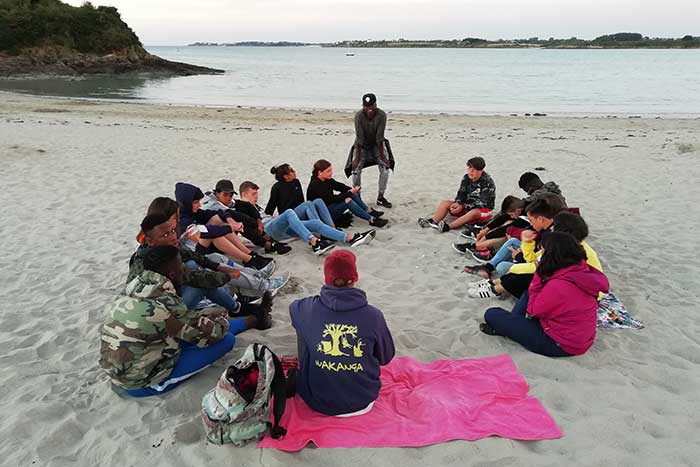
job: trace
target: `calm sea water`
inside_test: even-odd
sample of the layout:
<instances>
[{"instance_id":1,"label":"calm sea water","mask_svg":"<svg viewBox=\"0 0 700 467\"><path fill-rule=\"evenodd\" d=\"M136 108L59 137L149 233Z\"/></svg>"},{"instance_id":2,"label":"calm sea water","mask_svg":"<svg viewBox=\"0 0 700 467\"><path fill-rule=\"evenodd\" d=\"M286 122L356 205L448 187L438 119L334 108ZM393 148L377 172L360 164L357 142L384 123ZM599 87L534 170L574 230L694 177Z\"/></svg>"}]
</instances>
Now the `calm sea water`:
<instances>
[{"instance_id":1,"label":"calm sea water","mask_svg":"<svg viewBox=\"0 0 700 467\"><path fill-rule=\"evenodd\" d=\"M361 95L366 92L376 93L381 107L395 112L506 113L510 112L653 114L700 115L700 50L610 50L464 49L343 49L312 47L290 48L228 47L149 47L150 52L167 59L224 69L225 75L150 79L138 76L65 80L0 81L0 89L60 96L146 100L151 102L223 106L248 106L351 110L359 107Z\"/></svg>"}]
</instances>

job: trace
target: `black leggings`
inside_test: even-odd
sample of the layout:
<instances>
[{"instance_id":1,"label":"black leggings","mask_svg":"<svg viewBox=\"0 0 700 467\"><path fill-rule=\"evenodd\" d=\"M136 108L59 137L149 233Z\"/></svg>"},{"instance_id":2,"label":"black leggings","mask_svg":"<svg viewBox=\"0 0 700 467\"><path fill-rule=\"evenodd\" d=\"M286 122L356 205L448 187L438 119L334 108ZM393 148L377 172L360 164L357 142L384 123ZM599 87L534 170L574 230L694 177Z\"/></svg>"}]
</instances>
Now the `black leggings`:
<instances>
[{"instance_id":1,"label":"black leggings","mask_svg":"<svg viewBox=\"0 0 700 467\"><path fill-rule=\"evenodd\" d=\"M502 287L512 295L519 299L525 291L527 291L534 275L535 274L515 274L509 273L500 278Z\"/></svg>"}]
</instances>

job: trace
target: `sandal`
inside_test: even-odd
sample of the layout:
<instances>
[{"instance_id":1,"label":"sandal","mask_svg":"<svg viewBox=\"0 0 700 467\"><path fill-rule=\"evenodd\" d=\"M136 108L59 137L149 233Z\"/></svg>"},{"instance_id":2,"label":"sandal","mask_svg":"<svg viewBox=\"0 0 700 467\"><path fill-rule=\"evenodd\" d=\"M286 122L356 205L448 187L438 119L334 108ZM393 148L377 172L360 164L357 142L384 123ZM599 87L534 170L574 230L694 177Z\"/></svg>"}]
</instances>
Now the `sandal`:
<instances>
[{"instance_id":1,"label":"sandal","mask_svg":"<svg viewBox=\"0 0 700 467\"><path fill-rule=\"evenodd\" d=\"M481 276L485 279L491 279L491 274L484 266L480 264L481 265L470 266L466 266L463 271L467 273Z\"/></svg>"}]
</instances>

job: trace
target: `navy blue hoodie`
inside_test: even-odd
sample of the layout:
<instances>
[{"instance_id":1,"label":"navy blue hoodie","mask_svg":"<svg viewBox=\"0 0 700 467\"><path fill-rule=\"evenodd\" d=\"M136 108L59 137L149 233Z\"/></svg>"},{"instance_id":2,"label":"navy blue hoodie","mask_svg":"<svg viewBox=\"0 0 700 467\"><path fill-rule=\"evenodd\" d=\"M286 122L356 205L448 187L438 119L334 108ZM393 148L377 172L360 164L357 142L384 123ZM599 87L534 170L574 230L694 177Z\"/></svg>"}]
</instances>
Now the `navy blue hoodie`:
<instances>
[{"instance_id":1,"label":"navy blue hoodie","mask_svg":"<svg viewBox=\"0 0 700 467\"><path fill-rule=\"evenodd\" d=\"M192 204L195 198L195 195L200 194L199 199L203 197L201 190L196 186L186 183L178 182L175 186L175 198L179 205L178 235L182 235L187 227L191 224L206 225L213 216L219 215L224 221L232 215L224 210L217 211L211 210L198 209L197 212L192 213ZM201 234L201 238L208 239L217 238L232 233L231 227L227 225L207 225L208 232Z\"/></svg>"},{"instance_id":2,"label":"navy blue hoodie","mask_svg":"<svg viewBox=\"0 0 700 467\"><path fill-rule=\"evenodd\" d=\"M363 409L376 399L381 388L380 366L388 364L393 358L395 351L393 340L381 311L368 304L365 292L356 288L342 288L324 285L319 296L308 297L291 303L290 314L293 326L296 330L300 348L299 355L301 369L297 382L297 391L309 407L318 412L328 415L336 415L350 413Z\"/></svg>"}]
</instances>

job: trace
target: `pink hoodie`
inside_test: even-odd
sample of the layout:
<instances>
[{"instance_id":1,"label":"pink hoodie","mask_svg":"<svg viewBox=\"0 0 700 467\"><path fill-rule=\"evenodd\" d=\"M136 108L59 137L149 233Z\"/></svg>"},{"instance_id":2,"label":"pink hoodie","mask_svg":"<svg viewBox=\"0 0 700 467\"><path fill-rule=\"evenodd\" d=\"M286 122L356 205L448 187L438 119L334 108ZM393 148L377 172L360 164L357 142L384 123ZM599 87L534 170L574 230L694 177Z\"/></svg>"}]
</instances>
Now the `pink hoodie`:
<instances>
[{"instance_id":1,"label":"pink hoodie","mask_svg":"<svg viewBox=\"0 0 700 467\"><path fill-rule=\"evenodd\" d=\"M607 293L609 285L607 277L603 273L588 265L585 260L579 264L560 269L544 282L536 272L529 288L529 297L527 311L529 315L539 319L544 332L560 345L565 352L574 355L584 354L593 344L596 333L596 316L598 304L597 299L599 292Z\"/></svg>"}]
</instances>

